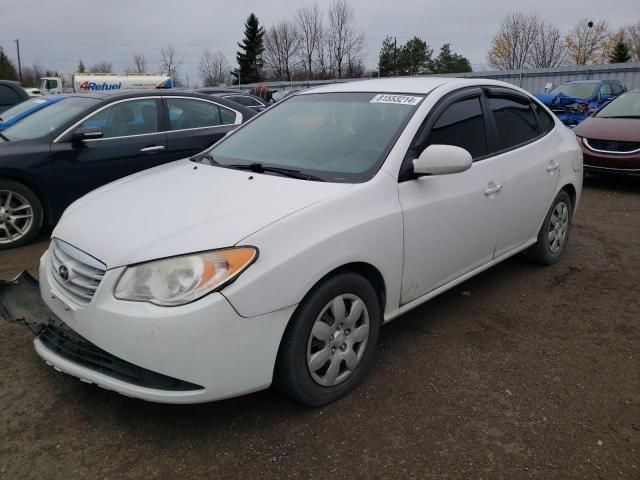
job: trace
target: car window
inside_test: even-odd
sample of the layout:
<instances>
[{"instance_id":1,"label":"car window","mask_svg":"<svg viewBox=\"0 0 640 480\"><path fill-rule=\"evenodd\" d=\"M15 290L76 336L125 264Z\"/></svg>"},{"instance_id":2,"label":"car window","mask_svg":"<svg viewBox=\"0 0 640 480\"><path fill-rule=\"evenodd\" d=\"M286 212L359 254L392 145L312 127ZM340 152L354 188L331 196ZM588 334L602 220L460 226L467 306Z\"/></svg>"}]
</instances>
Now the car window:
<instances>
[{"instance_id":1,"label":"car window","mask_svg":"<svg viewBox=\"0 0 640 480\"><path fill-rule=\"evenodd\" d=\"M596 117L605 118L630 118L640 118L640 91L632 91L618 97L617 97L607 104L595 114Z\"/></svg>"},{"instance_id":2,"label":"car window","mask_svg":"<svg viewBox=\"0 0 640 480\"><path fill-rule=\"evenodd\" d=\"M154 133L158 132L157 111L157 103L155 99L138 99L116 103L107 107L88 118L78 128L89 127L97 127L103 130L103 138L111 138Z\"/></svg>"},{"instance_id":3,"label":"car window","mask_svg":"<svg viewBox=\"0 0 640 480\"><path fill-rule=\"evenodd\" d=\"M493 114L495 121L498 139L498 150L501 151L530 141L539 135L536 118L530 103L525 100L521 101L515 98L495 97L488 97L488 103L489 107Z\"/></svg>"},{"instance_id":4,"label":"car window","mask_svg":"<svg viewBox=\"0 0 640 480\"><path fill-rule=\"evenodd\" d=\"M593 96L597 85L593 82L584 83L582 82L578 82L576 83L568 83L562 84L552 89L549 93L558 94L562 94L569 97L582 98L589 98Z\"/></svg>"},{"instance_id":5,"label":"car window","mask_svg":"<svg viewBox=\"0 0 640 480\"><path fill-rule=\"evenodd\" d=\"M532 103L533 109L537 113L539 121L541 125L542 131L543 133L547 133L553 129L555 125L555 121L547 111L536 103Z\"/></svg>"},{"instance_id":6,"label":"car window","mask_svg":"<svg viewBox=\"0 0 640 480\"><path fill-rule=\"evenodd\" d=\"M466 149L474 159L487 155L487 147L486 130L479 96L460 100L452 104L438 117L430 131L425 143L418 148L418 155L429 145L438 144L453 145Z\"/></svg>"},{"instance_id":7,"label":"car window","mask_svg":"<svg viewBox=\"0 0 640 480\"><path fill-rule=\"evenodd\" d=\"M622 94L624 91L623 87L620 84L614 83L611 84L613 95L617 95L615 96Z\"/></svg>"},{"instance_id":8,"label":"car window","mask_svg":"<svg viewBox=\"0 0 640 480\"><path fill-rule=\"evenodd\" d=\"M603 83L600 88L600 96L609 95L613 95L613 91L610 83Z\"/></svg>"},{"instance_id":9,"label":"car window","mask_svg":"<svg viewBox=\"0 0 640 480\"><path fill-rule=\"evenodd\" d=\"M261 104L252 98L247 96L234 96L232 97L224 97L230 99L244 106L251 107L261 106Z\"/></svg>"},{"instance_id":10,"label":"car window","mask_svg":"<svg viewBox=\"0 0 640 480\"><path fill-rule=\"evenodd\" d=\"M193 99L177 98L166 98L169 113L170 127L171 130L177 130L218 126L228 124L233 124L235 121L235 113L230 110L211 102Z\"/></svg>"},{"instance_id":11,"label":"car window","mask_svg":"<svg viewBox=\"0 0 640 480\"><path fill-rule=\"evenodd\" d=\"M21 102L21 98L14 89L6 85L0 85L0 105L13 105L17 103Z\"/></svg>"}]
</instances>

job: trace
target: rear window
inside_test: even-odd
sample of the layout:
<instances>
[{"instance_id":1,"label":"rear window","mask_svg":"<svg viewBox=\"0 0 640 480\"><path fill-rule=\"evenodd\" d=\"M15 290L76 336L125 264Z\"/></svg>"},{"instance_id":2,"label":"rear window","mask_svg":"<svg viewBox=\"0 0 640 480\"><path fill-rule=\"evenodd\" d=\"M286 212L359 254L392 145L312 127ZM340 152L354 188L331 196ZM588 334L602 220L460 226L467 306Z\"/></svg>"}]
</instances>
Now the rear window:
<instances>
[{"instance_id":1,"label":"rear window","mask_svg":"<svg viewBox=\"0 0 640 480\"><path fill-rule=\"evenodd\" d=\"M541 127L543 133L547 133L553 129L555 125L555 121L551 116L546 110L535 103L533 103L533 108L537 114Z\"/></svg>"}]
</instances>

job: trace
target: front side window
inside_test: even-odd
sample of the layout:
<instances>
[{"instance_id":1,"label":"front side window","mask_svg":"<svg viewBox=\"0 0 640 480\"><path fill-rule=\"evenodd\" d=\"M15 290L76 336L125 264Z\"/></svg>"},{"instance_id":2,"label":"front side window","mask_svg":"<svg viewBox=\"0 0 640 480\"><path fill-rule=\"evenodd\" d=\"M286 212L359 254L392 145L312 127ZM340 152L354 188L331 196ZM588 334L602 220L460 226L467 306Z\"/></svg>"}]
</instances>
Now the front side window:
<instances>
[{"instance_id":1,"label":"front side window","mask_svg":"<svg viewBox=\"0 0 640 480\"><path fill-rule=\"evenodd\" d=\"M485 125L479 96L457 101L449 106L438 118L429 132L426 143L420 148L418 154L429 145L440 144L458 146L468 151L474 159L487 155L487 142Z\"/></svg>"},{"instance_id":2,"label":"front side window","mask_svg":"<svg viewBox=\"0 0 640 480\"><path fill-rule=\"evenodd\" d=\"M520 100L515 98L490 97L488 100L489 107L493 114L495 121L498 138L498 149L499 151L511 148L528 142L535 138L539 135L536 117L530 103L524 99Z\"/></svg>"},{"instance_id":3,"label":"front side window","mask_svg":"<svg viewBox=\"0 0 640 480\"><path fill-rule=\"evenodd\" d=\"M343 92L339 93L311 94L299 95L269 109L207 152L214 165L229 166L236 164L246 165L260 163L266 166L290 169L313 175L327 181L352 183L366 181L374 175L408 120L412 116L423 97L414 95Z\"/></svg>"},{"instance_id":4,"label":"front side window","mask_svg":"<svg viewBox=\"0 0 640 480\"><path fill-rule=\"evenodd\" d=\"M91 127L97 127L101 129L103 133L103 138L110 138L149 134L158 132L158 118L157 103L155 99L140 99L116 103L107 107L88 118L78 128Z\"/></svg>"},{"instance_id":5,"label":"front side window","mask_svg":"<svg viewBox=\"0 0 640 480\"><path fill-rule=\"evenodd\" d=\"M595 114L596 117L603 118L640 118L640 92L636 91L631 91L614 99Z\"/></svg>"},{"instance_id":6,"label":"front side window","mask_svg":"<svg viewBox=\"0 0 640 480\"><path fill-rule=\"evenodd\" d=\"M165 98L168 107L170 126L170 130L182 130L186 129L211 127L235 123L235 113L230 110L211 102L193 99L179 98L170 98Z\"/></svg>"},{"instance_id":7,"label":"front side window","mask_svg":"<svg viewBox=\"0 0 640 480\"><path fill-rule=\"evenodd\" d=\"M2 134L10 140L35 139L54 133L63 128L75 117L88 110L97 104L99 100L88 97L68 97L58 102L54 103L31 114L2 132Z\"/></svg>"},{"instance_id":8,"label":"front side window","mask_svg":"<svg viewBox=\"0 0 640 480\"><path fill-rule=\"evenodd\" d=\"M241 105L249 107L258 107L262 105L254 99L250 97L246 96L233 96L235 97L230 97L230 100L234 101L240 104Z\"/></svg>"},{"instance_id":9,"label":"front side window","mask_svg":"<svg viewBox=\"0 0 640 480\"><path fill-rule=\"evenodd\" d=\"M610 83L603 83L600 88L600 92L599 93L600 97L609 96L613 95L613 91Z\"/></svg>"},{"instance_id":10,"label":"front side window","mask_svg":"<svg viewBox=\"0 0 640 480\"><path fill-rule=\"evenodd\" d=\"M613 93L615 96L622 94L624 91L623 87L619 84L615 83L612 83L611 86Z\"/></svg>"},{"instance_id":11,"label":"front side window","mask_svg":"<svg viewBox=\"0 0 640 480\"><path fill-rule=\"evenodd\" d=\"M10 87L6 85L0 85L0 105L13 105L21 101L20 96Z\"/></svg>"}]
</instances>

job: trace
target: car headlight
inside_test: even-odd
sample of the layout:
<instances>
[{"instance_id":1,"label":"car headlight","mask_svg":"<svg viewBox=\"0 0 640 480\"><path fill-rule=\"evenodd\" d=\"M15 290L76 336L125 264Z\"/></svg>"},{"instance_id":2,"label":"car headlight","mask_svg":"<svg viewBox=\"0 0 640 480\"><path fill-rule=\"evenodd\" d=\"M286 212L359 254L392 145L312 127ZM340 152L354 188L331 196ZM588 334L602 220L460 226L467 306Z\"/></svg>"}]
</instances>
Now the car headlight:
<instances>
[{"instance_id":1,"label":"car headlight","mask_svg":"<svg viewBox=\"0 0 640 480\"><path fill-rule=\"evenodd\" d=\"M162 259L127 267L116 285L114 293L115 297L122 300L144 301L163 306L174 306L186 304L226 285L234 279L256 259L258 252L255 247L235 247L230 249L217 250Z\"/></svg>"}]
</instances>

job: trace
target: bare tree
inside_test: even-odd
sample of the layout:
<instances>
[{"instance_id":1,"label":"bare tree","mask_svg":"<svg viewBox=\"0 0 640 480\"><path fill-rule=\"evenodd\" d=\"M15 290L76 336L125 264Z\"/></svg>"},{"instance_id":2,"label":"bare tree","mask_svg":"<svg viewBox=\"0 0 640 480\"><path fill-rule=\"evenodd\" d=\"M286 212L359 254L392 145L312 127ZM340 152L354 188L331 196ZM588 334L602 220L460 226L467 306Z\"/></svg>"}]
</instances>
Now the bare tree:
<instances>
[{"instance_id":1,"label":"bare tree","mask_svg":"<svg viewBox=\"0 0 640 480\"><path fill-rule=\"evenodd\" d=\"M536 14L525 14L521 12L515 12L504 19L501 24L498 33L493 37L488 55L489 63L498 69L507 70L522 69L527 65L534 41L537 36L540 22Z\"/></svg>"},{"instance_id":2,"label":"bare tree","mask_svg":"<svg viewBox=\"0 0 640 480\"><path fill-rule=\"evenodd\" d=\"M302 57L302 61L308 79L312 79L314 72L314 57L318 54L323 38L323 15L317 3L312 4L314 5L301 7L297 10L295 20L300 39L300 52Z\"/></svg>"},{"instance_id":3,"label":"bare tree","mask_svg":"<svg viewBox=\"0 0 640 480\"><path fill-rule=\"evenodd\" d=\"M532 68L548 68L560 66L566 63L567 51L564 39L559 29L554 25L544 21L540 21L537 26L535 38L531 47L530 56L528 63Z\"/></svg>"},{"instance_id":4,"label":"bare tree","mask_svg":"<svg viewBox=\"0 0 640 480\"><path fill-rule=\"evenodd\" d=\"M266 67L275 78L290 80L296 57L299 51L300 45L300 38L295 24L286 20L280 22L276 25L269 28L266 32L264 38L264 52L263 57Z\"/></svg>"},{"instance_id":5,"label":"bare tree","mask_svg":"<svg viewBox=\"0 0 640 480\"><path fill-rule=\"evenodd\" d=\"M147 62L145 56L140 54L134 54L133 58L133 62L131 66L127 68L127 73L131 73L138 74L146 73L147 69Z\"/></svg>"},{"instance_id":6,"label":"bare tree","mask_svg":"<svg viewBox=\"0 0 640 480\"><path fill-rule=\"evenodd\" d=\"M347 65L346 63L347 71L347 76L350 78L355 78L360 77L366 72L362 58L365 44L365 38L363 33L356 33L354 29L349 36L345 46Z\"/></svg>"},{"instance_id":7,"label":"bare tree","mask_svg":"<svg viewBox=\"0 0 640 480\"><path fill-rule=\"evenodd\" d=\"M354 15L352 7L348 4L346 0L334 0L329 9L328 19L329 23L327 35L328 39L328 44L337 77L342 78L345 67L345 61L349 56L349 51L355 49L355 45L360 34L356 32L354 21Z\"/></svg>"},{"instance_id":8,"label":"bare tree","mask_svg":"<svg viewBox=\"0 0 640 480\"><path fill-rule=\"evenodd\" d=\"M627 26L625 30L625 38L631 52L632 56L632 60L636 62L640 62L640 19L637 23Z\"/></svg>"},{"instance_id":9,"label":"bare tree","mask_svg":"<svg viewBox=\"0 0 640 480\"><path fill-rule=\"evenodd\" d=\"M161 48L161 68L163 72L173 79L174 83L178 83L178 68L184 63L179 58L177 53L175 49L172 45L168 45L167 48Z\"/></svg>"},{"instance_id":10,"label":"bare tree","mask_svg":"<svg viewBox=\"0 0 640 480\"><path fill-rule=\"evenodd\" d=\"M207 87L211 86L215 86L226 81L230 70L229 64L223 53L219 52L212 53L206 50L201 58L199 67L201 78L203 85Z\"/></svg>"},{"instance_id":11,"label":"bare tree","mask_svg":"<svg viewBox=\"0 0 640 480\"><path fill-rule=\"evenodd\" d=\"M570 59L577 65L583 65L605 61L610 37L607 25L605 21L600 21L595 23L582 18L573 28L569 34L565 39Z\"/></svg>"},{"instance_id":12,"label":"bare tree","mask_svg":"<svg viewBox=\"0 0 640 480\"><path fill-rule=\"evenodd\" d=\"M112 64L108 62L104 61L103 61L96 64L95 64L88 68L88 72L95 73L112 73Z\"/></svg>"}]
</instances>

